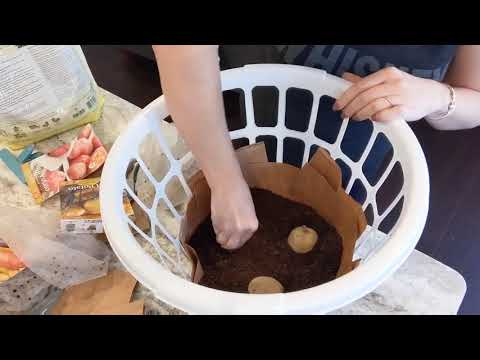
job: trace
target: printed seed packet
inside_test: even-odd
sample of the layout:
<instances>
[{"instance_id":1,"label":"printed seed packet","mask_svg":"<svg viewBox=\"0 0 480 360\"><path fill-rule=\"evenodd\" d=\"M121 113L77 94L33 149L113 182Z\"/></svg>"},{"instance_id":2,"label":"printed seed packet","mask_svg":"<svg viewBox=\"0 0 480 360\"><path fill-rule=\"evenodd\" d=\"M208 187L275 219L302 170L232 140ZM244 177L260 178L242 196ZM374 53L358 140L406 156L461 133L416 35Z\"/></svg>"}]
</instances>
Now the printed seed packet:
<instances>
[{"instance_id":1,"label":"printed seed packet","mask_svg":"<svg viewBox=\"0 0 480 360\"><path fill-rule=\"evenodd\" d=\"M103 233L103 229L100 210L99 192L100 186L100 178L94 178L90 179L86 179L66 182L62 183L60 190L60 201L61 213L60 228L62 232L75 233ZM124 210L127 215L133 217L134 213L126 192L123 199Z\"/></svg>"},{"instance_id":2,"label":"printed seed packet","mask_svg":"<svg viewBox=\"0 0 480 360\"><path fill-rule=\"evenodd\" d=\"M62 182L67 181L71 181L83 179L97 170L104 164L107 155L107 151L101 141L96 135L90 124L89 124L82 129L77 137L71 143L63 145L51 151L47 154L39 157L22 165L22 171L28 186L36 202L40 204L58 193Z\"/></svg>"}]
</instances>

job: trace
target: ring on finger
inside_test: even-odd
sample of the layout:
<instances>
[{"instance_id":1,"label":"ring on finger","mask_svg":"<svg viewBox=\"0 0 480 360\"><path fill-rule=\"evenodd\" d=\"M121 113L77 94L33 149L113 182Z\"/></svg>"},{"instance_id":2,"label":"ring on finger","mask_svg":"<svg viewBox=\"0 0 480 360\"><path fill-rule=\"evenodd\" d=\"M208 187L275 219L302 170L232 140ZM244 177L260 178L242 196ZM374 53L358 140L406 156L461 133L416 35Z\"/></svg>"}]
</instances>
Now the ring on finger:
<instances>
[{"instance_id":1,"label":"ring on finger","mask_svg":"<svg viewBox=\"0 0 480 360\"><path fill-rule=\"evenodd\" d=\"M394 107L394 104L390 101L388 97L384 97L383 99L388 103L389 107Z\"/></svg>"}]
</instances>

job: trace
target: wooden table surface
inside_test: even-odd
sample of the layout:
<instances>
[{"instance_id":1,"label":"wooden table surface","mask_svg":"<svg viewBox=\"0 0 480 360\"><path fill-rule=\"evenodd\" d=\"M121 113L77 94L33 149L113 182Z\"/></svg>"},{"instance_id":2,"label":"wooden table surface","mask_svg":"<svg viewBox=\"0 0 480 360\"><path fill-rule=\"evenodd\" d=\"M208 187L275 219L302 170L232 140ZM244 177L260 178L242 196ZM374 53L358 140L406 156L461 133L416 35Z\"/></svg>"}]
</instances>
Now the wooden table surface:
<instances>
[{"instance_id":1,"label":"wooden table surface","mask_svg":"<svg viewBox=\"0 0 480 360\"><path fill-rule=\"evenodd\" d=\"M420 121L412 124L412 128L417 136L425 154L429 168L431 185L430 208L426 226L418 245L417 249L460 272L467 281L467 293L458 314L480 314L480 241L476 238L480 232L480 192L475 188L480 179L480 136L480 129L449 132L441 132L430 128L426 122ZM93 74L98 85L140 107L144 107L160 95L161 90L157 68L155 62L121 49L107 45L87 45L82 47Z\"/></svg>"}]
</instances>

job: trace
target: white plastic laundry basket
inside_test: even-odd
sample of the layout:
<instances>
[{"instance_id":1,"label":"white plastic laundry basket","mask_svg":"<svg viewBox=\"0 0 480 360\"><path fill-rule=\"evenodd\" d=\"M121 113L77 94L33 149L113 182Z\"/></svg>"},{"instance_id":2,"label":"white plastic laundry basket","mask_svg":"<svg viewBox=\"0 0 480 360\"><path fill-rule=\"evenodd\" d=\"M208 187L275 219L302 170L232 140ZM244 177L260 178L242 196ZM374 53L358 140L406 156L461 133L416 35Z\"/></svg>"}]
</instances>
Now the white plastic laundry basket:
<instances>
[{"instance_id":1,"label":"white plastic laundry basket","mask_svg":"<svg viewBox=\"0 0 480 360\"><path fill-rule=\"evenodd\" d=\"M350 84L321 70L291 65L263 64L247 66L222 72L222 90L238 89L243 91L246 122L246 127L230 132L232 139L247 138L250 143L255 143L258 136L272 136L276 138L276 162L283 162L284 138L300 139L304 146L303 164L307 161L312 146L319 146L327 149L334 159L343 161L351 171L351 176L344 186L349 193L356 182L360 182L366 191L363 207L369 214L370 229L377 229L387 217L395 217L385 239L360 251L361 241L357 242L357 250L362 253L362 261L355 270L333 281L305 290L283 294L261 295L240 294L216 290L198 285L172 273L159 261L146 252L133 236L132 229L138 230L124 212L122 204L122 195L126 188L135 201L140 201L128 185L125 174L132 159L136 160L156 189L153 207L139 204L163 233L164 228L156 218L155 206L161 198L179 220L180 216L165 194L165 186L173 176L178 176L187 194L190 193L181 171L183 162L191 153L178 160L170 152L160 124L169 115L163 95L140 112L114 144L104 165L100 195L102 216L106 234L113 249L126 268L161 300L190 314L322 314L330 312L354 301L372 291L393 273L406 259L413 250L423 230L428 210L429 184L427 165L421 148L409 126L403 120L386 124L374 123L362 155L355 162L343 152L342 140L347 130L349 119L342 121L335 141L326 141L317 136L316 125L320 100L325 95L336 99ZM301 89L311 93L311 109L307 128L302 131L289 129L285 124L286 100L289 89ZM150 133L154 134L170 164L170 169L162 180L156 179L150 175L146 164L140 159L138 148L144 138ZM259 87L274 87L278 95L278 123L273 126L258 126L255 120L254 103L252 93ZM366 177L363 167L377 139L382 134L391 144L393 153L382 174L372 186ZM403 173L403 183L400 190L388 204L384 205L380 215L377 206L379 190L390 175L394 166ZM167 233L166 239L180 249L177 238ZM168 257L159 247L155 246L161 259ZM155 245L156 238L145 239Z\"/></svg>"}]
</instances>

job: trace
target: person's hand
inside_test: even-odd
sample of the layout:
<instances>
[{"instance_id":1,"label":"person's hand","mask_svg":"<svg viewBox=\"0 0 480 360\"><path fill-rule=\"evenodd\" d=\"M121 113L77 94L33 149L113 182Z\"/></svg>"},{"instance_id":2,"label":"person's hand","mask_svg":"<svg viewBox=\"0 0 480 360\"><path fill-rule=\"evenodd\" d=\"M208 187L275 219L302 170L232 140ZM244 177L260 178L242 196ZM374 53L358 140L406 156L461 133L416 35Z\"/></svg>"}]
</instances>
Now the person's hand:
<instances>
[{"instance_id":1,"label":"person's hand","mask_svg":"<svg viewBox=\"0 0 480 360\"><path fill-rule=\"evenodd\" d=\"M226 182L222 185L212 189L211 200L211 216L218 243L225 249L230 250L238 249L248 241L258 228L258 221L256 215L254 206L249 188L243 178L236 180L236 183Z\"/></svg>"},{"instance_id":2,"label":"person's hand","mask_svg":"<svg viewBox=\"0 0 480 360\"><path fill-rule=\"evenodd\" d=\"M388 67L363 78L350 73L345 73L343 77L354 84L334 103L333 111L342 111L342 117L357 120L371 119L380 122L400 120L413 121L419 120L428 115L446 110L450 100L449 90L446 86L436 81L413 76L394 67Z\"/></svg>"}]
</instances>

